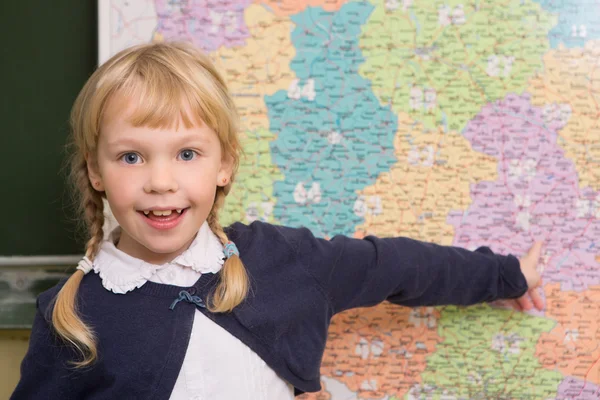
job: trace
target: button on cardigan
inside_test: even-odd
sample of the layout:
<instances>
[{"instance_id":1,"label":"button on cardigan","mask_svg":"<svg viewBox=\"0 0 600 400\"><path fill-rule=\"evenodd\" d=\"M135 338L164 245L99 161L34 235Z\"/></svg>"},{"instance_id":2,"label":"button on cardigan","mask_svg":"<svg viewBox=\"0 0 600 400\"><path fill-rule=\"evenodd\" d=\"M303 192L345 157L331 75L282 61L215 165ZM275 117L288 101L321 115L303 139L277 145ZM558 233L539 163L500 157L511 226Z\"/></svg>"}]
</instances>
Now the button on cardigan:
<instances>
[{"instance_id":1,"label":"button on cardigan","mask_svg":"<svg viewBox=\"0 0 600 400\"><path fill-rule=\"evenodd\" d=\"M407 238L378 238L370 235L361 240L338 235L329 240L317 238L306 228L288 228L255 221L248 226L237 222L226 229L227 235L237 246L249 276L251 288L246 299L230 313L213 313L193 303L181 301L171 310L171 305L183 289L205 302L218 283L218 273L203 273L191 287L175 286L148 281L124 295L105 290L99 275L90 273L83 278L77 296L79 315L94 328L98 339L98 361L86 370L74 370L66 363L79 357L73 349L56 338L48 319L53 307L52 301L65 280L40 295L28 351L21 365L21 378L11 399L112 399L116 398L169 399L174 391L189 345L197 311L246 345L282 379L294 386L295 394L320 390L320 366L326 342L328 328L333 315L351 308L373 306L387 300L393 303L408 306L428 306L446 304L468 305L503 298L517 298L527 291L527 283L520 269L518 259L511 255L496 255L487 246L471 251L457 247L437 245Z\"/></svg>"}]
</instances>

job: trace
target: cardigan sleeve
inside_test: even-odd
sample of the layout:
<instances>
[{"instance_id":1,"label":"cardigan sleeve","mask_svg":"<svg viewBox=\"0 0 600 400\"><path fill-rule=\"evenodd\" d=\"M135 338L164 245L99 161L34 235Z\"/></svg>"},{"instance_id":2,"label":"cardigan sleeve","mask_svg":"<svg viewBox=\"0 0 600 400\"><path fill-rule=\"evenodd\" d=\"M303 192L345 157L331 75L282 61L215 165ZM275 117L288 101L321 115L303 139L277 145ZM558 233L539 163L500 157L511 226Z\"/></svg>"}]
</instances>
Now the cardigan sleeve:
<instances>
[{"instance_id":1,"label":"cardigan sleeve","mask_svg":"<svg viewBox=\"0 0 600 400\"><path fill-rule=\"evenodd\" d=\"M16 388L10 399L14 400L59 399L76 399L82 397L80 381L78 374L67 368L66 361L74 359L75 353L71 348L58 341L40 309L38 296L36 304L37 310L33 324L28 349L21 364L20 372L21 376Z\"/></svg>"},{"instance_id":2,"label":"cardigan sleeve","mask_svg":"<svg viewBox=\"0 0 600 400\"><path fill-rule=\"evenodd\" d=\"M373 306L385 300L404 306L469 305L504 298L518 298L527 291L527 283L521 271L519 260L512 255L495 254L487 247L480 247L474 251L452 246L444 246L402 237L390 238L378 238L370 235L362 239L336 236L329 240L314 237L308 229L304 229L303 239L298 247L298 255L329 298L334 313L357 307Z\"/></svg>"}]
</instances>

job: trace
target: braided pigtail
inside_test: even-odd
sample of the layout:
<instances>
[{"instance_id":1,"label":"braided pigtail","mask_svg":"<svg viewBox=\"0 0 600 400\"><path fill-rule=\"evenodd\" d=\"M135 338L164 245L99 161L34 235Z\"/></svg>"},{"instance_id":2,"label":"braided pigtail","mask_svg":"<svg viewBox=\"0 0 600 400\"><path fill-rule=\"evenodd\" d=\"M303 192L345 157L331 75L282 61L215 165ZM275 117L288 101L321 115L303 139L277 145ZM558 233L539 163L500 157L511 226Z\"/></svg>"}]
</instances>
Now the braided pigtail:
<instances>
[{"instance_id":1,"label":"braided pigtail","mask_svg":"<svg viewBox=\"0 0 600 400\"><path fill-rule=\"evenodd\" d=\"M96 337L91 327L86 324L78 315L76 301L78 289L85 273L78 269L68 279L57 295L52 313L52 323L58 335L64 340L72 344L83 357L82 361L70 361L77 368L82 368L94 362L97 357ZM92 261L98 251L100 243L103 239L104 208L101 194L92 188L88 178L86 160L82 157L72 160L72 183L79 189L75 192L81 193L80 212L84 215L90 238L86 245L86 257Z\"/></svg>"},{"instance_id":2,"label":"braided pigtail","mask_svg":"<svg viewBox=\"0 0 600 400\"><path fill-rule=\"evenodd\" d=\"M100 66L87 81L77 97L71 111L70 121L72 132L71 181L78 196L79 210L84 217L89 234L83 264L64 284L54 301L54 307L47 310L52 313L51 320L58 335L74 347L84 357L73 365L83 367L93 363L97 358L97 338L93 330L78 316L76 299L85 271L89 271L103 239L104 211L103 199L105 195L92 187L89 180L88 162L95 162L103 122L114 116L108 114L108 104L114 101L131 101L136 98L142 99L128 117L128 122L137 127L169 127L181 119L189 128L200 120L213 129L219 137L223 152L233 159L232 179L239 164L240 148L238 133L238 117L234 101L229 94L224 80L217 71L208 56L189 43L165 42L138 45L122 50ZM220 273L220 281L212 297L212 312L229 312L243 301L249 289L248 276L239 256L233 255L227 259ZM232 183L216 189L216 198L207 220L210 227L225 246L229 239L218 222L217 216Z\"/></svg>"},{"instance_id":3,"label":"braided pigtail","mask_svg":"<svg viewBox=\"0 0 600 400\"><path fill-rule=\"evenodd\" d=\"M238 254L234 254L227 258L220 272L220 280L214 292L208 299L208 307L211 312L230 312L245 299L249 288L249 282L246 270ZM207 218L207 222L210 228L220 240L223 245L227 244L229 240L218 220L218 211L223 205L226 193L226 188L218 187L215 201L212 210ZM231 183L226 187L229 189Z\"/></svg>"}]
</instances>

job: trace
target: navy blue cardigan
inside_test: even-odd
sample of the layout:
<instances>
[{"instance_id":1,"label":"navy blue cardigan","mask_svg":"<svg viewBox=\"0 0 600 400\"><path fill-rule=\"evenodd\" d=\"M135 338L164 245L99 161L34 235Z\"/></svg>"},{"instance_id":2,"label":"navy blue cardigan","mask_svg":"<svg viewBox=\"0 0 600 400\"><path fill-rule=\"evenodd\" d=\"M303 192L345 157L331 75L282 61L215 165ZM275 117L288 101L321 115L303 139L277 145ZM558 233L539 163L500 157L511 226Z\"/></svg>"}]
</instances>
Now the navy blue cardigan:
<instances>
[{"instance_id":1,"label":"navy blue cardigan","mask_svg":"<svg viewBox=\"0 0 600 400\"><path fill-rule=\"evenodd\" d=\"M330 240L315 238L309 230L290 228L255 222L247 226L238 222L226 229L226 234L236 243L249 274L251 289L247 299L230 314L214 314L198 306L201 312L247 345L284 379L294 385L296 393L320 391L320 366L332 315L348 309L378 305L385 300L405 306L424 306L450 304L467 305L502 298L514 298L524 294L528 288L517 258L493 254L487 246L471 251L456 247L436 245L406 238L378 238L371 236L359 240L338 235ZM64 281L40 295L28 351L21 365L21 378L11 399L169 399L183 362L190 336L196 304L181 301L171 310L172 303L184 289L206 301L206 295L215 287L217 275L204 273L191 289L149 282L125 295L115 294L104 288L98 275L90 272L82 280L77 299L80 314L94 329L98 338L98 361L91 367L80 371L69 368L66 362L76 358L74 350L57 339L45 317L52 310L52 301Z\"/></svg>"}]
</instances>

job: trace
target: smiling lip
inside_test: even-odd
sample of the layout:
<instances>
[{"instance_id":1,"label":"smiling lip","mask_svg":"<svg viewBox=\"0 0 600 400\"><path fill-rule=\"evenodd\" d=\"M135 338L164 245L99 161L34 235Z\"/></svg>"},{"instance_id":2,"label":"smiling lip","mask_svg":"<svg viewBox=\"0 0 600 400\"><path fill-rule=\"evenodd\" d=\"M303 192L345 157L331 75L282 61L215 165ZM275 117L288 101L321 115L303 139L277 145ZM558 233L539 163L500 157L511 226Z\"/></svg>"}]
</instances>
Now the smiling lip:
<instances>
[{"instance_id":1,"label":"smiling lip","mask_svg":"<svg viewBox=\"0 0 600 400\"><path fill-rule=\"evenodd\" d=\"M181 214L175 212L168 216L158 217L151 214L147 217L142 210L137 212L144 220L148 225L155 229L160 230L166 230L171 229L175 227L182 221L184 217L187 213L188 208L184 208ZM164 210L173 210L171 207ZM150 210L160 210L156 208Z\"/></svg>"},{"instance_id":2,"label":"smiling lip","mask_svg":"<svg viewBox=\"0 0 600 400\"><path fill-rule=\"evenodd\" d=\"M161 207L156 206L155 208L153 205L153 207L142 209L137 211L145 212L143 211L164 211L181 209L185 209L188 207L177 207L173 206Z\"/></svg>"}]
</instances>

